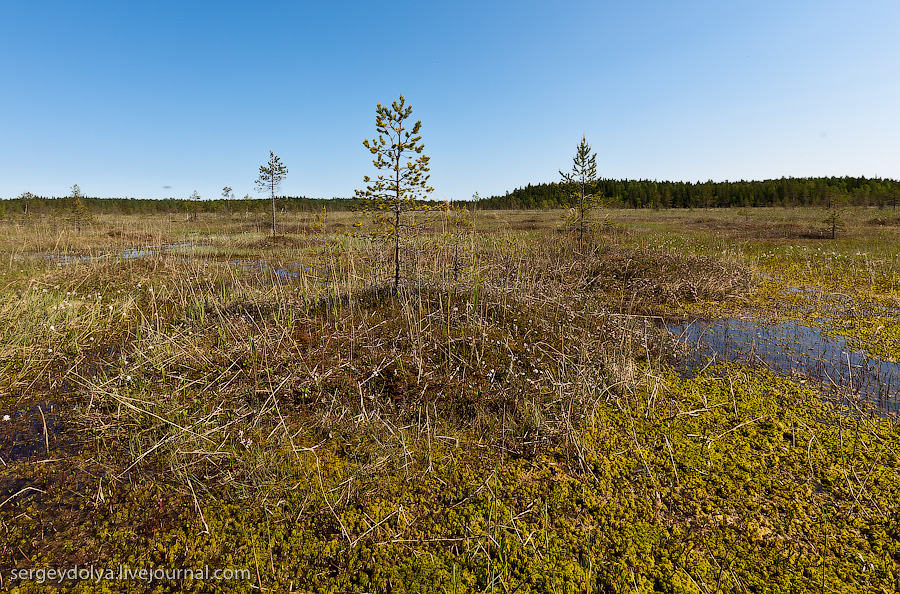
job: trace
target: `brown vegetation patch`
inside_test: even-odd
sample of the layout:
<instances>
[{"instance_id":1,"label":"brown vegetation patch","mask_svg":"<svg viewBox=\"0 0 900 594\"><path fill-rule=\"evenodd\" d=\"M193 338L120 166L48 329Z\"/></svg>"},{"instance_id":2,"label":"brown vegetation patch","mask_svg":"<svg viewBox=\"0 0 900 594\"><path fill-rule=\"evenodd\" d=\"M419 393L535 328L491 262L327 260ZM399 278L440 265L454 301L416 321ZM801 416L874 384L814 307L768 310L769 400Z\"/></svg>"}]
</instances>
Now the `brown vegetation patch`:
<instances>
[{"instance_id":1,"label":"brown vegetation patch","mask_svg":"<svg viewBox=\"0 0 900 594\"><path fill-rule=\"evenodd\" d=\"M758 220L738 213L738 216L702 216L684 221L684 227L694 230L721 232L727 236L737 239L819 239L830 237L830 232L822 221L779 221L770 219Z\"/></svg>"},{"instance_id":2,"label":"brown vegetation patch","mask_svg":"<svg viewBox=\"0 0 900 594\"><path fill-rule=\"evenodd\" d=\"M869 226L880 227L896 227L900 226L900 214L891 214L889 215L885 214L883 215L878 215L868 220L867 223Z\"/></svg>"},{"instance_id":3,"label":"brown vegetation patch","mask_svg":"<svg viewBox=\"0 0 900 594\"><path fill-rule=\"evenodd\" d=\"M789 223L784 223L780 224L770 224L748 225L746 230L741 231L736 235L739 237L748 237L758 239L821 239L830 237L830 231L825 229L824 224L820 227L814 226L806 226Z\"/></svg>"},{"instance_id":4,"label":"brown vegetation patch","mask_svg":"<svg viewBox=\"0 0 900 594\"><path fill-rule=\"evenodd\" d=\"M306 248L320 243L313 238L305 237L300 237L293 235L275 235L250 241L242 245L246 248L259 249L287 247L296 248Z\"/></svg>"},{"instance_id":5,"label":"brown vegetation patch","mask_svg":"<svg viewBox=\"0 0 900 594\"><path fill-rule=\"evenodd\" d=\"M138 243L147 245L157 242L158 238L148 233L130 232L117 229L114 229L107 232L106 236L120 240Z\"/></svg>"},{"instance_id":6,"label":"brown vegetation patch","mask_svg":"<svg viewBox=\"0 0 900 594\"><path fill-rule=\"evenodd\" d=\"M4 524L15 533L31 536L7 541L8 547L0 547L0 566L8 568L32 568L36 559L49 558L62 566L84 565L96 561L97 551L94 543L116 531L131 542L120 542L118 546L143 546L156 535L184 524L186 512L191 509L191 504L184 493L165 488L161 483L138 478L134 481L117 479L112 468L94 461L70 458L38 464L23 462L0 467L0 501L8 515Z\"/></svg>"},{"instance_id":7,"label":"brown vegetation patch","mask_svg":"<svg viewBox=\"0 0 900 594\"><path fill-rule=\"evenodd\" d=\"M616 247L604 250L591 269L589 285L605 287L609 289L622 289L636 296L672 302L723 301L749 291L753 285L752 275L749 270L738 264L721 260L711 256L699 256L656 249L633 249Z\"/></svg>"},{"instance_id":8,"label":"brown vegetation patch","mask_svg":"<svg viewBox=\"0 0 900 594\"><path fill-rule=\"evenodd\" d=\"M512 222L510 226L510 230L534 230L547 228L546 222L535 217L531 217L521 221Z\"/></svg>"}]
</instances>

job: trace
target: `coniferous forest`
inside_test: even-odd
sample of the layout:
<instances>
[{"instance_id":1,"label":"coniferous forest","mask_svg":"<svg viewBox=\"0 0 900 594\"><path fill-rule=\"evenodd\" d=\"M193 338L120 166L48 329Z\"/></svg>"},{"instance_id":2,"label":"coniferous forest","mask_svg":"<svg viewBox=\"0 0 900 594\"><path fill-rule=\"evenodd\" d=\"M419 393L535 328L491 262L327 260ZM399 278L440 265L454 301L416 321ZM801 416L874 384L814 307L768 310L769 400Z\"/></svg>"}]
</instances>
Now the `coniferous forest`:
<instances>
[{"instance_id":1,"label":"coniferous forest","mask_svg":"<svg viewBox=\"0 0 900 594\"><path fill-rule=\"evenodd\" d=\"M705 208L728 207L782 207L850 205L860 206L895 207L900 198L900 181L888 179L868 179L864 177L821 177L817 178L784 178L764 181L680 182L645 180L623 180L603 179L596 182L589 192L601 196L609 206L627 208ZM484 209L523 209L568 207L572 205L573 195L562 183L545 183L519 188L505 195L482 199L476 203Z\"/></svg>"},{"instance_id":2,"label":"coniferous forest","mask_svg":"<svg viewBox=\"0 0 900 594\"><path fill-rule=\"evenodd\" d=\"M784 178L764 181L686 182L600 179L587 189L610 207L636 209L760 207L849 206L872 206L880 208L896 208L900 198L900 180L857 177L820 177L816 178ZM199 201L189 199L169 198L151 199L86 197L82 200L89 211L115 214L148 214L205 212L222 213L262 213L271 207L266 198L203 199ZM575 196L564 183L527 184L503 195L476 199L462 202L481 209L542 209L567 208L574 205ZM21 213L49 214L71 210L70 197L43 197L27 194L0 202L0 219ZM318 212L325 206L334 211L349 210L356 201L350 198L312 198L302 197L278 197L277 206L281 212Z\"/></svg>"}]
</instances>

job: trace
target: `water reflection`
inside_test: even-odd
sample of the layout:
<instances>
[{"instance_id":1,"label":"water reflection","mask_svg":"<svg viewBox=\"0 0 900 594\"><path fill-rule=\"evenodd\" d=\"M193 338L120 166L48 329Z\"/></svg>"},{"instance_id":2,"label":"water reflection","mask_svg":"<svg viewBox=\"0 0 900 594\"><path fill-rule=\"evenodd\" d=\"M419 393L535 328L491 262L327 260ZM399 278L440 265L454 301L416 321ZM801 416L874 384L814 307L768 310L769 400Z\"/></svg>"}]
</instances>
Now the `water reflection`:
<instances>
[{"instance_id":1,"label":"water reflection","mask_svg":"<svg viewBox=\"0 0 900 594\"><path fill-rule=\"evenodd\" d=\"M125 248L121 251L100 253L85 255L61 253L48 253L32 254L32 256L48 260L60 266L111 259L133 259L151 257L157 254L161 254L184 248L191 248L203 245L192 242L181 242L161 245L130 248Z\"/></svg>"},{"instance_id":2,"label":"water reflection","mask_svg":"<svg viewBox=\"0 0 900 594\"><path fill-rule=\"evenodd\" d=\"M852 350L844 338L825 334L822 330L790 321L770 322L750 319L719 318L710 320L672 321L666 323L666 328L689 347L686 353L678 358L676 365L680 372L692 376L715 360L760 365L782 375L801 374L821 382L827 387L845 389L876 402L889 411L900 410L896 397L900 392L900 364L877 360Z\"/></svg>"},{"instance_id":3,"label":"water reflection","mask_svg":"<svg viewBox=\"0 0 900 594\"><path fill-rule=\"evenodd\" d=\"M204 257L176 255L178 249L198 247L203 244L190 242L131 248L127 248L122 251L88 255L75 255L60 253L33 254L33 256L54 262L58 266L65 266L79 263L119 259L128 260L167 255L186 261L201 261L230 266L249 272L255 279L276 284L282 284L297 280L302 276L312 274L315 270L310 266L302 262L273 263L258 259L237 258L221 261L214 260Z\"/></svg>"},{"instance_id":4,"label":"water reflection","mask_svg":"<svg viewBox=\"0 0 900 594\"><path fill-rule=\"evenodd\" d=\"M274 283L279 284L289 282L297 279L306 274L310 274L314 271L310 266L301 262L292 262L276 264L260 260L252 259L233 259L228 261L228 264L235 266L240 269L248 271L258 278L262 278Z\"/></svg>"}]
</instances>

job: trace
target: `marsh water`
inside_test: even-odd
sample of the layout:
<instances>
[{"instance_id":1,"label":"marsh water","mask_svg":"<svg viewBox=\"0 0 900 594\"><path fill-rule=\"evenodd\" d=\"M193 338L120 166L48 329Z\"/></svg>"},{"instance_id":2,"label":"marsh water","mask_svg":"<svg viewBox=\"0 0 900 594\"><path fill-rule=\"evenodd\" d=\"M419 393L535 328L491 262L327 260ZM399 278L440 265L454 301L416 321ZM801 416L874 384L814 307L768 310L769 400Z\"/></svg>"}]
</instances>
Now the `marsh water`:
<instances>
[{"instance_id":1,"label":"marsh water","mask_svg":"<svg viewBox=\"0 0 900 594\"><path fill-rule=\"evenodd\" d=\"M81 255L61 253L51 253L31 254L32 257L48 260L60 266L89 262L120 259L126 260L164 256L185 260L227 264L249 272L259 279L264 279L275 284L287 283L304 275L314 272L313 268L304 262L292 262L274 263L259 259L247 258L230 258L226 260L218 260L206 257L178 254L179 250L198 247L204 244L190 242L128 248L120 251L89 255Z\"/></svg>"},{"instance_id":2,"label":"marsh water","mask_svg":"<svg viewBox=\"0 0 900 594\"><path fill-rule=\"evenodd\" d=\"M771 321L725 317L706 320L666 321L665 328L689 348L677 359L676 366L682 374L691 375L698 373L715 361L736 362L762 366L785 376L805 376L820 383L825 389L851 393L868 399L887 412L900 411L900 364L876 360L852 349L844 338L829 334L820 329L789 321Z\"/></svg>"}]
</instances>

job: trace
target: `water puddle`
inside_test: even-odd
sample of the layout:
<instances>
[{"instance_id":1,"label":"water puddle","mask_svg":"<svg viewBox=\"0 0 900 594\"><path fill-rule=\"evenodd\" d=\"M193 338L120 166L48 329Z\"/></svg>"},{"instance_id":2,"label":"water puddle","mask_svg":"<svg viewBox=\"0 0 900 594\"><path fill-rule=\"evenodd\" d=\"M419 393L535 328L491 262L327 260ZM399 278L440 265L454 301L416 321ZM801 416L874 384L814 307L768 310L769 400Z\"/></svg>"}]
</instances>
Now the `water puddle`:
<instances>
[{"instance_id":1,"label":"water puddle","mask_svg":"<svg viewBox=\"0 0 900 594\"><path fill-rule=\"evenodd\" d=\"M679 357L676 366L679 372L690 376L705 368L712 361L736 362L761 366L786 376L803 375L822 383L827 389L846 390L868 399L887 412L900 411L900 364L876 360L851 349L843 337L827 335L822 330L789 321L770 322L748 319L718 318L709 320L670 321L665 324L667 330L689 347L688 352Z\"/></svg>"},{"instance_id":2,"label":"water puddle","mask_svg":"<svg viewBox=\"0 0 900 594\"><path fill-rule=\"evenodd\" d=\"M251 259L234 259L228 261L228 264L250 272L256 276L264 278L276 284L280 284L292 281L297 279L304 275L310 275L313 271L312 267L301 262L295 262L283 263L275 265L271 263L259 260Z\"/></svg>"},{"instance_id":3,"label":"water puddle","mask_svg":"<svg viewBox=\"0 0 900 594\"><path fill-rule=\"evenodd\" d=\"M59 266L64 266L78 263L100 261L110 259L132 259L152 257L158 254L169 253L181 249L199 247L205 244L193 242L182 242L180 243L166 244L123 249L122 251L112 252L102 252L95 254L85 255L61 253L39 253L31 254L31 257L41 258L53 262Z\"/></svg>"},{"instance_id":4,"label":"water puddle","mask_svg":"<svg viewBox=\"0 0 900 594\"><path fill-rule=\"evenodd\" d=\"M166 255L178 257L184 260L202 260L228 266L232 266L250 273L257 278L273 284L280 284L287 283L314 272L312 267L302 262L292 262L276 264L258 259L241 259L215 260L194 256L174 256L179 250L198 247L205 244L193 242L178 243L130 248L121 251L87 255L76 255L60 253L31 254L35 257L48 260L60 267L79 263L100 261L110 259L120 259L124 260L155 257L159 255Z\"/></svg>"},{"instance_id":5,"label":"water puddle","mask_svg":"<svg viewBox=\"0 0 900 594\"><path fill-rule=\"evenodd\" d=\"M51 458L74 451L75 442L70 436L59 405L49 402L41 402L21 409L0 412L0 464L19 461Z\"/></svg>"}]
</instances>

